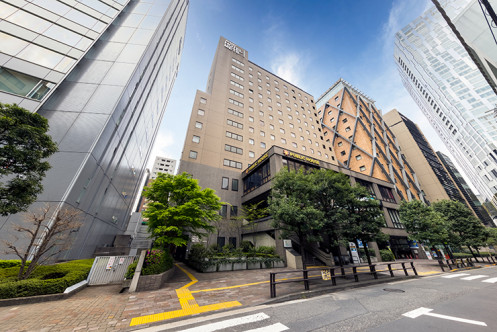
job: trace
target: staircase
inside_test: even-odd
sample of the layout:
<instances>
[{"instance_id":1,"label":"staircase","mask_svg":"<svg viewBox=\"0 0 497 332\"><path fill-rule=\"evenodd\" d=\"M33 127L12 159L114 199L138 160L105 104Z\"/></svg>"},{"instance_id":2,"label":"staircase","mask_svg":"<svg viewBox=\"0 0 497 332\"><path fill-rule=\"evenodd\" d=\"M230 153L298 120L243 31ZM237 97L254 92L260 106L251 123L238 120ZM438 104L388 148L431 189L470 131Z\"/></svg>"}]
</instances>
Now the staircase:
<instances>
[{"instance_id":1,"label":"staircase","mask_svg":"<svg viewBox=\"0 0 497 332\"><path fill-rule=\"evenodd\" d=\"M306 255L306 262L305 262L307 266L319 266L317 265L335 266L334 261L332 255L329 253L327 253L320 249L317 244L313 244L307 248ZM303 252L301 250L299 241L297 237L290 237L293 243L297 244L299 252Z\"/></svg>"},{"instance_id":2,"label":"staircase","mask_svg":"<svg viewBox=\"0 0 497 332\"><path fill-rule=\"evenodd\" d=\"M130 247L130 255L136 255L140 249L147 249L151 248L153 240L149 238L150 234L148 231L148 226L141 223L143 220L140 213L133 213L128 224L127 230L124 234L131 236L132 239Z\"/></svg>"}]
</instances>

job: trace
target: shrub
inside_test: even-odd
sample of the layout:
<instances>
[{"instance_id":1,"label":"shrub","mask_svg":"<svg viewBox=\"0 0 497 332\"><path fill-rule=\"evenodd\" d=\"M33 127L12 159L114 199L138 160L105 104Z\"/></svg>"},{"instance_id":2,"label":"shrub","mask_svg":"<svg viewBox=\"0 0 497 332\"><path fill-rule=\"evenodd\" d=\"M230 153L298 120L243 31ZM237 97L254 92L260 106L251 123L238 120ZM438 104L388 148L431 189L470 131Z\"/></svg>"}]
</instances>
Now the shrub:
<instances>
[{"instance_id":1,"label":"shrub","mask_svg":"<svg viewBox=\"0 0 497 332\"><path fill-rule=\"evenodd\" d=\"M381 260L385 262L390 261L395 261L395 257L393 253L390 250L386 249L382 249L381 251L380 249Z\"/></svg>"},{"instance_id":2,"label":"shrub","mask_svg":"<svg viewBox=\"0 0 497 332\"><path fill-rule=\"evenodd\" d=\"M126 271L125 278L128 279L132 279L134 275L138 262L136 261L134 262L128 266L127 273Z\"/></svg>"},{"instance_id":3,"label":"shrub","mask_svg":"<svg viewBox=\"0 0 497 332\"><path fill-rule=\"evenodd\" d=\"M20 267L21 265L21 261L19 260L0 260L0 269L14 267ZM27 263L29 264L29 260Z\"/></svg>"},{"instance_id":4,"label":"shrub","mask_svg":"<svg viewBox=\"0 0 497 332\"><path fill-rule=\"evenodd\" d=\"M8 278L8 281L0 283L0 298L9 298L62 293L68 287L86 279L93 263L93 259L87 259L46 266L39 266L32 274L29 279L16 281L18 267L13 267L0 270L4 276Z\"/></svg>"},{"instance_id":5,"label":"shrub","mask_svg":"<svg viewBox=\"0 0 497 332\"><path fill-rule=\"evenodd\" d=\"M275 247L267 246L260 246L256 248L256 252L261 254L276 255L276 252Z\"/></svg>"},{"instance_id":6,"label":"shrub","mask_svg":"<svg viewBox=\"0 0 497 332\"><path fill-rule=\"evenodd\" d=\"M141 274L144 275L148 275L159 274L168 270L173 267L173 259L170 253L166 251L159 249L154 249L147 251L147 255L146 255Z\"/></svg>"},{"instance_id":7,"label":"shrub","mask_svg":"<svg viewBox=\"0 0 497 332\"><path fill-rule=\"evenodd\" d=\"M253 251L254 249L254 245L249 241L241 241L240 246L240 247L242 250L242 251L247 253Z\"/></svg>"}]
</instances>

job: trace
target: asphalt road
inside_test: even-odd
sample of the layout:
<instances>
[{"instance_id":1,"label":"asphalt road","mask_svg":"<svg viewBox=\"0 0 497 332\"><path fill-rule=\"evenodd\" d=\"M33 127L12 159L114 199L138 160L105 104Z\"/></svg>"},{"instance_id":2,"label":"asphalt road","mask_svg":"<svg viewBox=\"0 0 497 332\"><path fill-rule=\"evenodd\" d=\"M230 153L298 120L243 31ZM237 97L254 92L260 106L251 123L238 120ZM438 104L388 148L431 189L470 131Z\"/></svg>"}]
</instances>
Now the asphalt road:
<instances>
[{"instance_id":1,"label":"asphalt road","mask_svg":"<svg viewBox=\"0 0 497 332\"><path fill-rule=\"evenodd\" d=\"M166 324L142 330L143 332L156 331L180 331L197 332L220 331L272 331L400 331L404 332L415 331L497 331L497 266L479 269L442 274L434 276L377 285L365 288L354 289L313 298L271 305L260 306L195 318L174 323Z\"/></svg>"}]
</instances>

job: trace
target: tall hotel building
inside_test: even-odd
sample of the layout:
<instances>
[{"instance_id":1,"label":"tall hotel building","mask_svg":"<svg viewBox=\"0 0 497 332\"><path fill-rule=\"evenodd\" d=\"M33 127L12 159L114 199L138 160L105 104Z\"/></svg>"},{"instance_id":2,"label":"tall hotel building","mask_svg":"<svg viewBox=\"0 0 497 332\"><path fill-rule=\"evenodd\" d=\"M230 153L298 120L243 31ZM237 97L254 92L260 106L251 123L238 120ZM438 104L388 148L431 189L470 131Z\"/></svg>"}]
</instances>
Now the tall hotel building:
<instances>
[{"instance_id":1,"label":"tall hotel building","mask_svg":"<svg viewBox=\"0 0 497 332\"><path fill-rule=\"evenodd\" d=\"M394 57L404 85L456 160L457 164L462 167L472 183L483 197L497 206L497 125L493 110L497 102L497 97L484 76L437 9L433 7L396 34ZM470 1L462 1L446 0L444 4L445 13L450 17L454 17L464 12Z\"/></svg>"},{"instance_id":2,"label":"tall hotel building","mask_svg":"<svg viewBox=\"0 0 497 332\"><path fill-rule=\"evenodd\" d=\"M0 102L17 104L49 119L51 137L58 143L59 151L48 160L52 166L43 182L44 190L30 209L34 210L49 202L55 211L64 206L74 207L82 212L82 225L75 236L71 249L61 259L90 257L98 246L111 245L115 235L125 231L135 197L141 191L140 184L179 66L187 21L188 0L149 0L145 1L131 0L6 0L0 2ZM22 223L22 214L0 218L0 239L10 239L14 224Z\"/></svg>"},{"instance_id":3,"label":"tall hotel building","mask_svg":"<svg viewBox=\"0 0 497 332\"><path fill-rule=\"evenodd\" d=\"M272 228L268 218L258 221L256 229L233 229L228 219L238 216L242 205L262 202L266 204L271 188L271 178L282 168L294 169L326 168L347 174L353 183L359 183L369 189L372 195L382 202L386 223L384 232L391 235L391 245L398 258L413 254L408 244L406 233L399 221L398 210L400 199L399 192L407 199L416 198L420 195L414 175L410 178L412 183L404 180L405 172L412 173L403 166L404 162L393 165L386 137L377 138L374 142L380 144L385 155L379 156L379 149L372 147L368 137L369 147L364 147L363 160L356 159L354 150L354 162L350 164L344 163L343 155L337 156L336 151L341 152L339 138L331 139L332 135L322 123L327 121L322 110L318 110L313 96L252 62L248 58L248 51L221 37L214 58L205 93L197 90L178 172L186 172L198 179L201 186L214 189L223 201L230 204L222 207L221 214L225 220L224 225L216 225L220 228L217 240L213 234L208 242L223 245L229 243L236 245L241 240L249 240L258 245L274 245L281 256L286 257L279 231ZM343 105L347 110L358 97L358 93L341 79L332 89L345 95ZM367 124L372 128L374 106L368 99L364 110L368 115ZM330 256L314 247L312 254L326 262ZM346 139L354 132L357 119L350 115L349 124L352 128ZM375 177L371 170L376 163L383 163L378 168L382 174ZM376 131L388 136L382 121L381 128L377 127ZM393 174L398 174L398 190L393 183ZM393 172L392 167L398 167L398 171ZM340 121L348 117L344 114ZM349 99L347 93L353 94Z\"/></svg>"}]
</instances>

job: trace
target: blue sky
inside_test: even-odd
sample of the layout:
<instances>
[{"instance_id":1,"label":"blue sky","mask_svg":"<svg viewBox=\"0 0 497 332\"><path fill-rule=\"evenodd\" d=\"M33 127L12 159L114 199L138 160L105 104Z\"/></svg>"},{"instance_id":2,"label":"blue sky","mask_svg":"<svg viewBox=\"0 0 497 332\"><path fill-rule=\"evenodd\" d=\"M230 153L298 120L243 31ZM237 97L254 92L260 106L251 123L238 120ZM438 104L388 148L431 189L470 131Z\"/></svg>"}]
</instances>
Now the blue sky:
<instances>
[{"instance_id":1,"label":"blue sky","mask_svg":"<svg viewBox=\"0 0 497 332\"><path fill-rule=\"evenodd\" d=\"M185 43L179 72L151 158L160 155L180 159L196 90L204 90L216 48L221 35L247 50L251 61L300 87L317 98L341 77L375 100L377 105L385 114L394 107L420 125L435 150L447 151L403 86L393 60L394 34L424 12L432 3L428 0L360 0L356 1L334 0L324 1L270 0L190 0L190 4Z\"/></svg>"}]
</instances>

